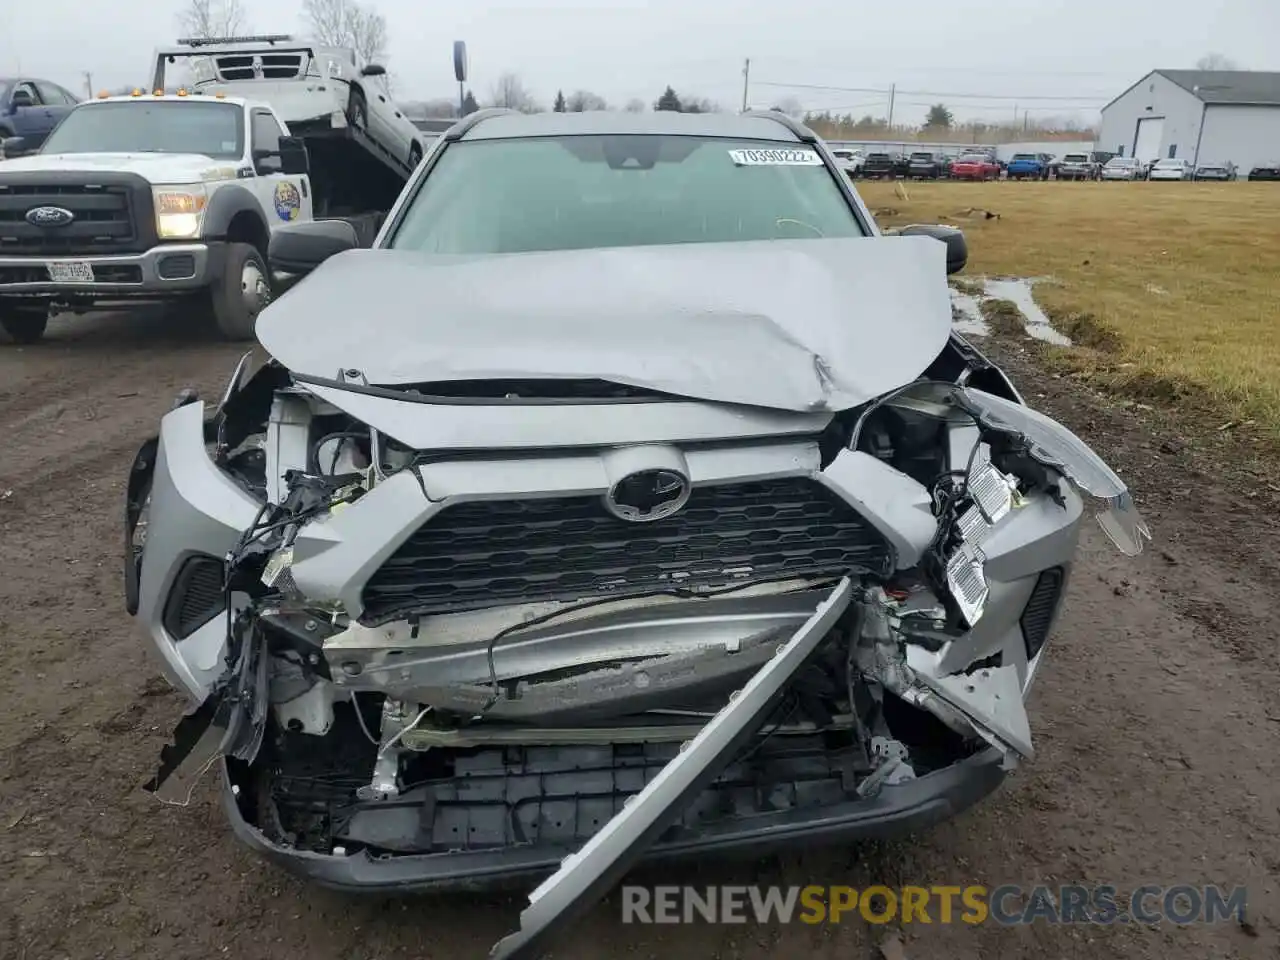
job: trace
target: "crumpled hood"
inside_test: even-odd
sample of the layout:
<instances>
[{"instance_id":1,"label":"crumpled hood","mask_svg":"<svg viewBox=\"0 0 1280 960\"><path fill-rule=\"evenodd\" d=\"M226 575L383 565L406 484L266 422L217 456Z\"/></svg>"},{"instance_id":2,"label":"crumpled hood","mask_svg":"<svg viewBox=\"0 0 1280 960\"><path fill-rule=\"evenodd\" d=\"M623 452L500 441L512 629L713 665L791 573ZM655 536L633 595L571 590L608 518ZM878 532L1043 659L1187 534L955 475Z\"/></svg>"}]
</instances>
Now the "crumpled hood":
<instances>
[{"instance_id":1,"label":"crumpled hood","mask_svg":"<svg viewBox=\"0 0 1280 960\"><path fill-rule=\"evenodd\" d=\"M353 250L334 257L261 314L257 326L259 340L275 358L296 373L333 380L341 370L359 370L371 386L483 379L601 379L690 398L795 411L848 409L916 378L944 347L952 325L943 242L920 236L692 244L481 256L440 256L396 250Z\"/></svg>"},{"instance_id":2,"label":"crumpled hood","mask_svg":"<svg viewBox=\"0 0 1280 960\"><path fill-rule=\"evenodd\" d=\"M34 155L5 161L0 168L0 175L11 172L70 171L100 172L105 171L136 173L153 184L198 183L211 178L214 169L229 168L233 171L237 165L236 161L216 160L206 155L193 154L137 153L80 153L72 154Z\"/></svg>"}]
</instances>

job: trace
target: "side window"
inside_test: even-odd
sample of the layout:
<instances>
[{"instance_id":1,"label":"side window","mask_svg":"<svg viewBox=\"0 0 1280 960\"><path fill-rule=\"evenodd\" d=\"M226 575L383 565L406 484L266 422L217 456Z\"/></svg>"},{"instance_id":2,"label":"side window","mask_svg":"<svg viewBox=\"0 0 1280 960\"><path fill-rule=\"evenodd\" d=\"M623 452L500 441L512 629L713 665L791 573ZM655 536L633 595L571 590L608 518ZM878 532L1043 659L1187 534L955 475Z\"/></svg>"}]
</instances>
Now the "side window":
<instances>
[{"instance_id":1,"label":"side window","mask_svg":"<svg viewBox=\"0 0 1280 960\"><path fill-rule=\"evenodd\" d=\"M251 139L253 151L279 151L280 147L281 128L272 114L263 110L255 110L251 117ZM256 165L261 172L278 172L282 163L277 155L257 161Z\"/></svg>"},{"instance_id":2,"label":"side window","mask_svg":"<svg viewBox=\"0 0 1280 960\"><path fill-rule=\"evenodd\" d=\"M15 84L12 96L12 102L14 106L22 107L40 105L42 101L33 83L25 81Z\"/></svg>"},{"instance_id":3,"label":"side window","mask_svg":"<svg viewBox=\"0 0 1280 960\"><path fill-rule=\"evenodd\" d=\"M49 105L68 105L69 102L65 95L65 91L53 84L46 81L35 81L35 85L44 104Z\"/></svg>"}]
</instances>

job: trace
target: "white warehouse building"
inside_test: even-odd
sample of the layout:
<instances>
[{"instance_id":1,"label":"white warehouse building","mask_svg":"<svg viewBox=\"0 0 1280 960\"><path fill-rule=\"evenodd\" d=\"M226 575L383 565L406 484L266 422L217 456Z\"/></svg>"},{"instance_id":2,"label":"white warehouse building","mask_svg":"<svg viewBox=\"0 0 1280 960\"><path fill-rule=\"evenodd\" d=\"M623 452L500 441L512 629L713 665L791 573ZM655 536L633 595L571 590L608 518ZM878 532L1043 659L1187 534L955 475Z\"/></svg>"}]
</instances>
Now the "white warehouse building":
<instances>
[{"instance_id":1,"label":"white warehouse building","mask_svg":"<svg viewBox=\"0 0 1280 960\"><path fill-rule=\"evenodd\" d=\"M1280 72L1240 71L1154 70L1104 107L1098 148L1145 160L1180 157L1198 164L1232 162L1238 166L1242 179L1254 165L1280 160Z\"/></svg>"}]
</instances>

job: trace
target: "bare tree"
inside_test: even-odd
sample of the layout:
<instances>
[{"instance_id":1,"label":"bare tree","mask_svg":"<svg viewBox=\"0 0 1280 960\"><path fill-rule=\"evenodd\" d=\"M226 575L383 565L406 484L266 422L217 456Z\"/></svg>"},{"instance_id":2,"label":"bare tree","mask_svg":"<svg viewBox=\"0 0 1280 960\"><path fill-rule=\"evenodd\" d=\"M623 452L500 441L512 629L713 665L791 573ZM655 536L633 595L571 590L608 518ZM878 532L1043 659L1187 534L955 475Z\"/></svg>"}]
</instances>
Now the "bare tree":
<instances>
[{"instance_id":1,"label":"bare tree","mask_svg":"<svg viewBox=\"0 0 1280 960\"><path fill-rule=\"evenodd\" d=\"M687 113L712 113L723 112L722 105L705 97L687 96L681 98L681 111Z\"/></svg>"},{"instance_id":2,"label":"bare tree","mask_svg":"<svg viewBox=\"0 0 1280 960\"><path fill-rule=\"evenodd\" d=\"M538 112L539 108L531 93L527 89L518 75L513 73L503 73L491 90L490 97L492 106L516 110L526 113Z\"/></svg>"},{"instance_id":3,"label":"bare tree","mask_svg":"<svg viewBox=\"0 0 1280 960\"><path fill-rule=\"evenodd\" d=\"M247 29L246 15L239 0L189 0L189 4L177 17L185 35L193 38L214 40L225 39L241 34Z\"/></svg>"},{"instance_id":4,"label":"bare tree","mask_svg":"<svg viewBox=\"0 0 1280 960\"><path fill-rule=\"evenodd\" d=\"M604 98L592 92L580 89L576 91L566 99L566 112L581 112L608 109L608 105Z\"/></svg>"},{"instance_id":5,"label":"bare tree","mask_svg":"<svg viewBox=\"0 0 1280 960\"><path fill-rule=\"evenodd\" d=\"M410 117L433 118L437 119L446 118L453 118L458 115L459 105L457 101L446 98L436 98L425 101L397 101L403 113Z\"/></svg>"},{"instance_id":6,"label":"bare tree","mask_svg":"<svg viewBox=\"0 0 1280 960\"><path fill-rule=\"evenodd\" d=\"M1196 69L1207 71L1231 71L1240 69L1239 65L1227 56L1217 53L1210 53L1197 60Z\"/></svg>"},{"instance_id":7,"label":"bare tree","mask_svg":"<svg viewBox=\"0 0 1280 960\"><path fill-rule=\"evenodd\" d=\"M626 103L625 111L631 113L636 113L645 112L648 108L646 102L638 98L633 98Z\"/></svg>"},{"instance_id":8,"label":"bare tree","mask_svg":"<svg viewBox=\"0 0 1280 960\"><path fill-rule=\"evenodd\" d=\"M366 62L385 63L387 31L385 18L371 5L354 0L303 0L303 15L315 39L324 45L354 49Z\"/></svg>"}]
</instances>

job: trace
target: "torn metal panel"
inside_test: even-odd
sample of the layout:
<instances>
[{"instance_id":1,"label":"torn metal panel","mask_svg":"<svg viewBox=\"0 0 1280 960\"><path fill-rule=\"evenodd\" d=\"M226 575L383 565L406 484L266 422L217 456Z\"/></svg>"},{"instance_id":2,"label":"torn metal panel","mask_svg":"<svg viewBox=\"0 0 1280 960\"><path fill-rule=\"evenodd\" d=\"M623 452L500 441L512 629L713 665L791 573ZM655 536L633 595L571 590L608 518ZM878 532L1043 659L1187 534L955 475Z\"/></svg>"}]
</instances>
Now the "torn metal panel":
<instances>
[{"instance_id":1,"label":"torn metal panel","mask_svg":"<svg viewBox=\"0 0 1280 960\"><path fill-rule=\"evenodd\" d=\"M968 717L976 731L994 745L1014 752L1028 761L1034 756L1029 719L1023 698L1022 680L1015 666L986 667L967 673L941 675L936 672L937 656L914 646L908 646L906 653L907 665L917 680Z\"/></svg>"},{"instance_id":2,"label":"torn metal panel","mask_svg":"<svg viewBox=\"0 0 1280 960\"><path fill-rule=\"evenodd\" d=\"M1008 432L1021 437L1026 441L1030 453L1037 461L1060 472L1082 491L1104 502L1105 506L1097 515L1099 524L1118 549L1131 556L1141 553L1144 542L1151 538L1149 529L1139 513L1125 483L1088 445L1062 424L1030 408L973 388L956 388L956 396L960 406L969 412L985 427Z\"/></svg>"},{"instance_id":3,"label":"torn metal panel","mask_svg":"<svg viewBox=\"0 0 1280 960\"><path fill-rule=\"evenodd\" d=\"M495 960L529 960L554 929L588 907L625 873L679 813L683 802L717 775L747 737L763 722L772 703L794 673L803 665L851 603L854 588L851 579L843 579L806 622L695 737L683 746L679 755L670 762L576 853L567 858L560 869L531 893L529 906L522 912L520 929L497 943L489 955Z\"/></svg>"},{"instance_id":4,"label":"torn metal panel","mask_svg":"<svg viewBox=\"0 0 1280 960\"><path fill-rule=\"evenodd\" d=\"M952 325L943 246L928 236L715 242L521 253L482 257L428 255L416 250L352 250L333 257L261 314L256 331L264 348L294 373L329 380L338 369L356 368L371 385L390 386L474 380L601 380L677 397L800 412L850 409L917 377L946 345ZM431 289L431 324L422 323L422 290ZM369 311L363 297L367 289L379 290L378 310ZM892 329L893 350L869 350Z\"/></svg>"}]
</instances>

